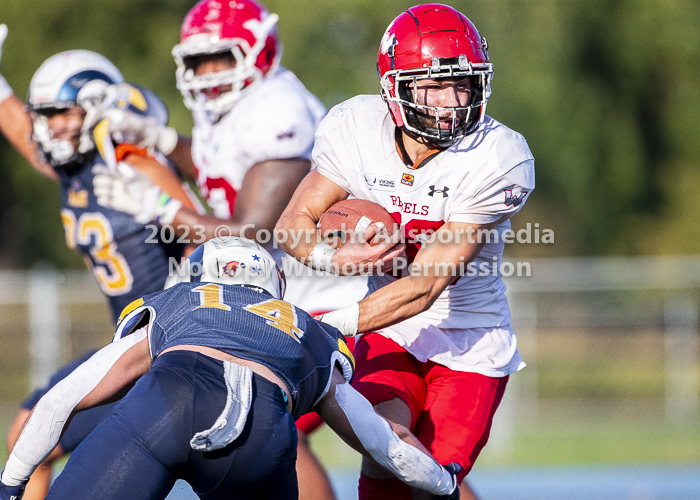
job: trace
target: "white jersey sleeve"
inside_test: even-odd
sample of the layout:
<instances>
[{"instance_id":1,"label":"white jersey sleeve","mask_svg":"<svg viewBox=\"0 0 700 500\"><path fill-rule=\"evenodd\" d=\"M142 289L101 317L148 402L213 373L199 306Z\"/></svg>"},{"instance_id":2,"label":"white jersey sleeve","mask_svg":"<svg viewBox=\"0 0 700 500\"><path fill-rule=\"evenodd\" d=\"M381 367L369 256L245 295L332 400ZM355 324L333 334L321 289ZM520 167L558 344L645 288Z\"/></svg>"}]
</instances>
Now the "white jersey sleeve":
<instances>
[{"instance_id":1,"label":"white jersey sleeve","mask_svg":"<svg viewBox=\"0 0 700 500\"><path fill-rule=\"evenodd\" d=\"M254 100L242 101L238 116L248 118L239 120L237 124L237 140L241 146L241 153L248 165L276 159L302 158L310 159L314 141L314 131L320 119L325 113L324 105L304 89L303 93L297 87L298 80L289 72L285 72L258 91Z\"/></svg>"},{"instance_id":2,"label":"white jersey sleeve","mask_svg":"<svg viewBox=\"0 0 700 500\"><path fill-rule=\"evenodd\" d=\"M507 214L513 214L519 211L534 188L534 160L527 160L512 169L506 174L498 178L468 200L459 200L449 217L448 222L459 222L479 225L492 223L497 221Z\"/></svg>"},{"instance_id":3,"label":"white jersey sleeve","mask_svg":"<svg viewBox=\"0 0 700 500\"><path fill-rule=\"evenodd\" d=\"M510 130L503 131L504 127L499 124L492 128L495 139L486 143L479 160L480 175L476 179L466 178L455 191L455 197L452 202L447 221L474 224L489 224L497 221L505 215L512 215L520 210L535 186L534 159L524 138L519 134ZM495 121L489 120L488 125L494 125Z\"/></svg>"},{"instance_id":4,"label":"white jersey sleeve","mask_svg":"<svg viewBox=\"0 0 700 500\"><path fill-rule=\"evenodd\" d=\"M341 159L343 155L343 142L334 139L343 137L344 117L357 97L333 107L321 122L316 132L312 158L313 166L324 176L342 188L348 193L352 193L352 188L347 178L347 173ZM349 158L354 158L350 150L344 153L350 154ZM349 164L347 168L354 169Z\"/></svg>"}]
</instances>

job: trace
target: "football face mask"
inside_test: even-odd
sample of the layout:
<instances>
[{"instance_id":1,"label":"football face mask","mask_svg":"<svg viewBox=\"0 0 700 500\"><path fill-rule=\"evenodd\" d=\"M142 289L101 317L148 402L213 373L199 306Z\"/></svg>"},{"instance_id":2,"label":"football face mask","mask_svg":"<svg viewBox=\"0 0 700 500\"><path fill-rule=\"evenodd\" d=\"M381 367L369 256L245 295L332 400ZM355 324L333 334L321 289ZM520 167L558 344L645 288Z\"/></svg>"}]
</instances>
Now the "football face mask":
<instances>
[{"instance_id":1,"label":"football face mask","mask_svg":"<svg viewBox=\"0 0 700 500\"><path fill-rule=\"evenodd\" d=\"M418 136L425 137L438 144L449 144L473 131L479 123L485 103L482 93L484 76L468 71L461 71L445 63L442 71L400 72L394 77L393 88L390 93L398 97L384 97L387 101L395 104L400 110L406 131ZM448 76L442 76L444 71Z\"/></svg>"},{"instance_id":2,"label":"football face mask","mask_svg":"<svg viewBox=\"0 0 700 500\"><path fill-rule=\"evenodd\" d=\"M266 76L275 72L279 64L281 49L276 27L278 16L269 12L252 0L241 0L235 3L213 0L203 0L192 8L183 22L180 43L174 47L172 53L177 65L176 77L177 85L183 96L185 104L189 109L205 111L218 118L232 108L244 92L252 88ZM218 58L223 64L217 68L196 70L208 58Z\"/></svg>"}]
</instances>

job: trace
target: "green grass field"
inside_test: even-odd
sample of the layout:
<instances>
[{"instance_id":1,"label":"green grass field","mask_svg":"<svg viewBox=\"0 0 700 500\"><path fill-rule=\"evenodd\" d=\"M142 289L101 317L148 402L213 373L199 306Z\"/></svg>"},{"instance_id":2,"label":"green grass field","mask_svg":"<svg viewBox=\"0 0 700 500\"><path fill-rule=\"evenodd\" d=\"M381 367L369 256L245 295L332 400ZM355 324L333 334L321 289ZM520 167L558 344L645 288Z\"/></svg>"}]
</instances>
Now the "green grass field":
<instances>
[{"instance_id":1,"label":"green grass field","mask_svg":"<svg viewBox=\"0 0 700 500\"><path fill-rule=\"evenodd\" d=\"M505 454L495 454L486 447L478 463L486 465L520 465L630 463L685 463L700 462L700 424L679 426L648 422L611 421L599 422L569 420L536 425L515 427L511 451ZM324 426L311 436L312 446L327 467L359 467L360 457ZM0 408L0 431L4 437L17 404L2 404ZM3 464L7 457L4 438L0 449Z\"/></svg>"}]
</instances>

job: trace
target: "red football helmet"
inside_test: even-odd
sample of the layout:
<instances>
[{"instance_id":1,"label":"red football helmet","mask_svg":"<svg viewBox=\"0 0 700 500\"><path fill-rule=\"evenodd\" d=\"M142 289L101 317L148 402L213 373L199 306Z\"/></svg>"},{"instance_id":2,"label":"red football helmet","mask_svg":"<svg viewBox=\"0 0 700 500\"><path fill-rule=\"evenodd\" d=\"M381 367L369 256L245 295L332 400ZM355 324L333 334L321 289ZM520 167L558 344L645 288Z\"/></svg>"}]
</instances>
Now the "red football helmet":
<instances>
[{"instance_id":1,"label":"red football helmet","mask_svg":"<svg viewBox=\"0 0 700 500\"><path fill-rule=\"evenodd\" d=\"M200 109L220 115L229 110L242 93L261 81L265 75L272 74L278 67L282 51L276 27L278 16L270 13L261 5L253 0L201 0L189 11L182 24L180 42L172 50L177 66L177 84L189 109ZM220 53L231 53L236 63L232 69L204 75L196 76L192 64L193 58ZM225 86L232 86L230 91Z\"/></svg>"},{"instance_id":2,"label":"red football helmet","mask_svg":"<svg viewBox=\"0 0 700 500\"><path fill-rule=\"evenodd\" d=\"M443 4L424 4L407 9L391 23L384 34L379 48L377 65L382 87L382 96L387 103L396 126L429 139L439 145L444 146L473 132L483 120L487 101L491 94L490 85L493 75L493 65L489 62L487 44L474 25L462 14L453 8ZM417 103L416 82L421 79L461 78L470 77L472 88L467 106L447 107L435 107ZM443 118L452 116L452 127L441 127L439 116ZM421 121L417 115L434 118L434 124L426 125L426 120Z\"/></svg>"}]
</instances>

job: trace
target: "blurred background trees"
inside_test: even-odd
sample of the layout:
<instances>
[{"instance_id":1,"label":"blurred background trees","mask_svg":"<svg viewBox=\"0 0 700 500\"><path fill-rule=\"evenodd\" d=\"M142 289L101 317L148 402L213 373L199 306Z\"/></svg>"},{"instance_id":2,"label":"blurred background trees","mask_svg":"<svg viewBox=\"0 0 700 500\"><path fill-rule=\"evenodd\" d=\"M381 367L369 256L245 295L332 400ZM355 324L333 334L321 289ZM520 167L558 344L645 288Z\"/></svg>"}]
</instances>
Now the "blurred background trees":
<instances>
[{"instance_id":1,"label":"blurred background trees","mask_svg":"<svg viewBox=\"0 0 700 500\"><path fill-rule=\"evenodd\" d=\"M522 213L513 219L515 230L530 222L555 231L554 245L510 245L507 256L604 255L697 253L700 246L700 229L690 209L700 184L700 4L691 0L457 0L450 3L470 18L488 40L495 76L488 114L525 135L536 159L537 188ZM60 51L79 48L101 52L119 67L126 79L151 88L165 100L171 111L171 124L184 134L189 134L192 119L175 86L175 65L169 52L178 41L180 24L194 0L3 0L0 4L0 20L9 26L0 69L19 97L25 98L31 76L43 60ZM267 0L266 7L280 15L279 27L284 45L283 62L329 107L359 93L378 93L375 59L379 41L388 23L405 8L418 3L395 0ZM66 248L59 214L60 204L57 186L37 175L0 137L0 267L27 267L43 259L62 267L81 267L79 256Z\"/></svg>"}]
</instances>

